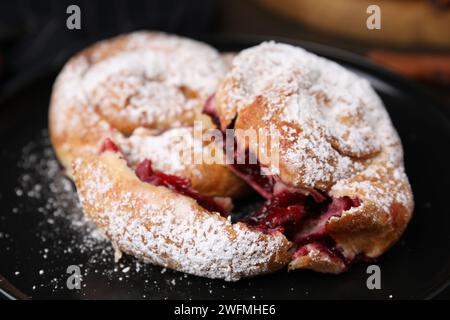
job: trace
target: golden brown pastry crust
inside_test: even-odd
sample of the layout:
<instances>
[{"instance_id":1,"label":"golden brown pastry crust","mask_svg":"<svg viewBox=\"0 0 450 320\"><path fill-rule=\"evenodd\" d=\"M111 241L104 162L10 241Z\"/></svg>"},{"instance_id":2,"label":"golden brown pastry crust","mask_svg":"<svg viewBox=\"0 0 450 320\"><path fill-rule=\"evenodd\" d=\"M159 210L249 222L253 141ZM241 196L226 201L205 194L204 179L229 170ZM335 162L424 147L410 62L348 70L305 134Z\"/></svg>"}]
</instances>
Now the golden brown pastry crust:
<instances>
[{"instance_id":1,"label":"golden brown pastry crust","mask_svg":"<svg viewBox=\"0 0 450 320\"><path fill-rule=\"evenodd\" d=\"M219 54L213 49L204 44L192 40L155 32L136 32L97 43L72 57L58 77L54 85L49 114L49 128L51 140L58 158L71 176L71 164L73 159L91 154L97 154L105 138L112 138L133 165L151 155L159 157L152 159L154 167L168 173L190 178L195 189L205 195L212 196L231 196L242 193L245 187L224 165L185 163L178 153L184 147L186 141L179 137L184 137L190 141L194 139L192 132L184 127L193 125L194 120L203 120L201 113L205 100L214 92L227 69Z\"/></svg>"},{"instance_id":2,"label":"golden brown pastry crust","mask_svg":"<svg viewBox=\"0 0 450 320\"><path fill-rule=\"evenodd\" d=\"M411 217L414 205L411 188L404 172L402 148L400 140L381 101L367 81L334 63L292 46L273 43L266 43L243 51L233 61L231 68L215 95L216 110L223 128L227 128L234 123L234 129L264 129L281 137L279 149L279 180L288 186L307 193L311 190L318 190L334 198L347 197L360 200L361 204L329 219L326 224L326 231L336 242L337 246L350 260L359 255L376 258L389 248L401 235ZM345 268L330 256L312 247L308 254L291 262L290 269L305 268L336 273ZM256 155L267 151L264 144L245 145ZM247 141L237 141L243 145Z\"/></svg>"},{"instance_id":3,"label":"golden brown pastry crust","mask_svg":"<svg viewBox=\"0 0 450 320\"><path fill-rule=\"evenodd\" d=\"M178 160L177 148L186 142L179 137L192 139L191 130L184 127L196 119L203 119L200 113L204 101L213 91L224 73L222 60L214 50L202 44L189 40L157 33L135 33L102 42L79 53L68 62L55 83L50 107L49 124L51 140L58 157L75 181L84 211L109 237L116 249L155 264L201 276L231 280L275 271L288 263L292 245L282 234L268 235L250 229L243 223L233 224L216 212L209 212L197 204L195 200L163 187L157 187L139 180L131 168L141 160L147 157L151 158L156 166L172 165L170 173L190 178L194 189L208 196L230 196L242 194L247 187L223 165L214 164L174 165ZM157 64L166 59L180 67L179 55L185 55L191 64L182 66L187 70L176 69L172 75L166 69L154 80L172 85L194 98L194 102L186 100L181 113L192 112L194 116L180 119L178 114L167 114L165 122L156 116L156 122L134 123L126 111L117 129L114 112L120 112L119 104L109 105L108 95L123 95L112 102L123 101L122 109L128 109L129 94L133 95L143 85L142 81L126 83L131 70L148 80L148 75L143 76L139 63L132 65L136 49L145 51L139 59L152 59L154 51L162 50L163 57L158 57ZM196 92L178 78L184 72L193 77L206 77L198 81L207 83L205 88L198 84ZM122 152L98 152L106 138L112 138ZM112 65L100 65L112 58L117 58ZM111 117L105 116L105 112L98 112L100 107L111 112ZM125 64L122 69L114 69L119 62ZM93 74L97 68L107 68L98 74ZM177 52L168 56L167 47ZM120 80L124 82L125 92L121 91ZM121 157L123 152L127 158L128 163ZM156 97L149 97L149 102L153 101ZM159 77L167 77L166 82Z\"/></svg>"},{"instance_id":4,"label":"golden brown pastry crust","mask_svg":"<svg viewBox=\"0 0 450 320\"><path fill-rule=\"evenodd\" d=\"M118 153L106 152L99 156L93 155L77 159L74 164L74 173L77 189L86 214L105 231L115 246L122 251L154 264L160 265L180 271L211 278L221 278L227 280L237 280L242 277L252 276L275 271L286 265L290 258L292 244L281 234L267 235L257 231L252 231L243 223L234 224L217 213L212 213L199 206L195 200L176 193L166 188L154 186L139 180Z\"/></svg>"},{"instance_id":5,"label":"golden brown pastry crust","mask_svg":"<svg viewBox=\"0 0 450 320\"><path fill-rule=\"evenodd\" d=\"M297 246L279 232L264 233L241 222L233 224L227 219L200 206L195 200L163 187L159 187L140 181L132 169L141 160L150 157L158 169L164 172L190 178L194 189L208 196L234 196L243 192L244 184L223 165L185 165L177 160L178 148L187 142L179 136L193 139L185 128L198 118L211 127L211 121L200 115L204 100L215 91L226 72L226 67L217 52L197 42L157 33L135 33L99 43L77 55L69 61L55 83L50 109L49 126L52 142L58 157L74 178L85 213L106 233L116 248L151 263L201 276L231 280L275 271L289 264L290 269L307 268L322 272L340 273L347 268L346 262L311 244L306 245L304 253L291 257ZM326 64L325 70L356 82L358 92L368 95L374 104L367 108L360 96L334 97L330 92L346 91L332 80L323 90L305 91L303 87L283 87L278 84L290 84L303 71L290 67L278 74L270 67L264 77L240 68L239 61L249 62L256 57L282 63L277 57L270 57L270 51L286 50L288 56L295 57L300 49L271 47L269 51L264 45L242 52L232 63L232 67L216 94L217 111L223 128L228 127L236 117L235 127L245 129L270 127L278 130L281 140L280 182L307 193L315 188L335 198L347 197L360 199L360 205L331 218L326 222L326 231L336 242L338 247L349 260L361 254L370 257L377 257L398 239L410 219L413 207L411 190L403 169L401 144L379 99L367 83L332 63ZM103 141L109 136L123 152L98 152ZM311 83L321 81L313 70L308 70ZM288 100L301 90L301 104ZM170 102L174 113L162 107L160 99ZM142 112L142 102L152 103L153 110ZM337 107L333 99L340 101L344 115L335 112ZM318 104L329 109L324 116L316 110ZM260 147L257 143L248 147L254 152ZM254 70L259 71L258 61L253 61ZM170 68L158 69L161 63ZM309 110L304 118L303 107ZM269 73L282 78L270 78ZM277 81L264 83L267 78ZM240 87L253 82L250 87ZM292 118L297 112L302 116Z\"/></svg>"}]
</instances>

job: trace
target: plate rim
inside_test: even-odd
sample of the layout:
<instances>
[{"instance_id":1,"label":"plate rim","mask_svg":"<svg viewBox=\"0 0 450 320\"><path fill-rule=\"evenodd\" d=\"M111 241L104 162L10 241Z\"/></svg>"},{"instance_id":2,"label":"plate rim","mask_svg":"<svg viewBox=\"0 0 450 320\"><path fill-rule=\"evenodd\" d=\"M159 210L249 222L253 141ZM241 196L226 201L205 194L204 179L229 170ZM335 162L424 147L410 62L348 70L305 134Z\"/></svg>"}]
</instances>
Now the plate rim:
<instances>
[{"instance_id":1,"label":"plate rim","mask_svg":"<svg viewBox=\"0 0 450 320\"><path fill-rule=\"evenodd\" d=\"M436 97L423 85L408 79L389 70L380 65L373 62L361 55L339 48L314 42L283 37L245 34L237 35L223 33L219 34L202 36L194 36L193 39L199 40L208 43L214 47L228 45L246 48L253 46L266 41L273 41L301 47L316 54L327 58L340 64L351 66L383 80L390 84L401 92L410 92L422 101L426 101L442 118L446 125L450 128L450 108L442 101ZM24 81L18 86L4 95L0 97L0 106L7 103L29 87L41 79L57 73L63 65L58 66L54 66L38 75L35 75ZM4 277L0 273L0 296L6 299L27 299L28 297L15 287ZM424 299L432 299L450 286L450 277L448 280L436 288L430 290ZM0 108L0 116L6 111Z\"/></svg>"}]
</instances>

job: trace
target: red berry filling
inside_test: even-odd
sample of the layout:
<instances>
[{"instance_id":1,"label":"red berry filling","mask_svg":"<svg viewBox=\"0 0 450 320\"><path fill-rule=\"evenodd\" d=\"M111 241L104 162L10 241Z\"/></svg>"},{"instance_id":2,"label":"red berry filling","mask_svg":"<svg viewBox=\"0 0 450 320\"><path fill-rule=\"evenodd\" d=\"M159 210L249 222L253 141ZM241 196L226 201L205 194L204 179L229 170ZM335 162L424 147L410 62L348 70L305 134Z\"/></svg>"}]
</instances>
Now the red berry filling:
<instances>
[{"instance_id":1,"label":"red berry filling","mask_svg":"<svg viewBox=\"0 0 450 320\"><path fill-rule=\"evenodd\" d=\"M192 198L197 201L198 204L207 210L217 212L224 216L228 216L229 212L225 205L222 201L214 199L213 197L202 196L195 190L191 188L191 183L190 179L173 175L166 174L152 169L152 162L146 159L137 165L135 172L140 180L151 184L155 186L164 186L178 193Z\"/></svg>"},{"instance_id":2,"label":"red berry filling","mask_svg":"<svg viewBox=\"0 0 450 320\"><path fill-rule=\"evenodd\" d=\"M106 151L116 152L120 152L120 150L116 144L109 138L106 138L103 143L101 147L100 148L99 152L100 154Z\"/></svg>"},{"instance_id":3,"label":"red berry filling","mask_svg":"<svg viewBox=\"0 0 450 320\"><path fill-rule=\"evenodd\" d=\"M237 164L237 151L235 151L234 162L233 164L229 165L230 170L232 171L249 185L257 192L266 199L270 199L273 193L275 182L274 177L269 175L261 175L261 168L259 163L254 164L250 164L248 160L249 158L249 153L247 150L245 153L245 164Z\"/></svg>"},{"instance_id":4,"label":"red berry filling","mask_svg":"<svg viewBox=\"0 0 450 320\"><path fill-rule=\"evenodd\" d=\"M306 212L305 203L306 196L298 193L282 192L266 201L260 209L245 220L250 225L262 231L271 233L277 231L284 233L291 233L300 227L302 221L305 217Z\"/></svg>"},{"instance_id":5,"label":"red berry filling","mask_svg":"<svg viewBox=\"0 0 450 320\"><path fill-rule=\"evenodd\" d=\"M248 184L263 197L269 200L273 194L273 190L275 183L273 176L265 175L261 174L261 167L258 162L253 164L249 162L250 156L249 150L245 150L243 165L238 162L239 152L242 150L237 147L236 141L234 141L233 163L228 166L233 172ZM215 108L214 99L214 93L206 101L202 112L210 117L214 124L218 127L220 127L220 120ZM224 148L227 145L223 144ZM233 127L232 123L231 127Z\"/></svg>"},{"instance_id":6,"label":"red berry filling","mask_svg":"<svg viewBox=\"0 0 450 320\"><path fill-rule=\"evenodd\" d=\"M203 111L202 112L210 117L213 123L218 127L220 127L220 120L215 110L214 101L214 94L213 94L209 96L205 102Z\"/></svg>"},{"instance_id":7,"label":"red berry filling","mask_svg":"<svg viewBox=\"0 0 450 320\"><path fill-rule=\"evenodd\" d=\"M279 177L275 176L262 175L260 163L249 164L249 151L246 150L245 164L238 164L236 142L235 143L234 162L229 166L232 171L249 185L266 200L260 209L246 217L240 219L252 228L268 233L281 232L290 240L296 243L298 249L294 254L293 258L307 254L313 248L325 253L332 259L338 259L348 266L357 259L362 257L345 257L336 244L333 238L327 233L326 225L331 217L341 215L343 211L360 205L359 199L353 199L348 197L334 198L328 196L317 190L309 190L307 196L292 188L288 187L279 181ZM211 117L213 121L219 126L219 118L216 112L212 97L209 97L203 112Z\"/></svg>"},{"instance_id":8,"label":"red berry filling","mask_svg":"<svg viewBox=\"0 0 450 320\"><path fill-rule=\"evenodd\" d=\"M353 207L356 207L360 205L359 199L352 199L348 197L344 197L340 198L333 198L326 201L325 205L318 209L317 214L311 214L310 218L304 224L301 229L296 234L293 239L298 245L300 245L320 240L327 236L326 225L330 218L334 216L340 216L342 212L348 210Z\"/></svg>"}]
</instances>

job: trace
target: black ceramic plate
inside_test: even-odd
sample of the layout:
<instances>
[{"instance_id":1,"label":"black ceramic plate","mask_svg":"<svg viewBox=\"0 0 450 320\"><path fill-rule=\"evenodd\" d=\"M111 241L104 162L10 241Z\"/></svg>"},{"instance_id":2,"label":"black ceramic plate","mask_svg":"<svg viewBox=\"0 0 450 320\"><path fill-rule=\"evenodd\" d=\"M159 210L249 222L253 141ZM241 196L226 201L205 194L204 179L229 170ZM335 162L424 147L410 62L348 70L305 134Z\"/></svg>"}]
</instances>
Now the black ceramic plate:
<instances>
[{"instance_id":1,"label":"black ceramic plate","mask_svg":"<svg viewBox=\"0 0 450 320\"><path fill-rule=\"evenodd\" d=\"M323 298L431 298L448 284L450 277L450 220L448 194L450 189L449 154L450 126L445 107L427 97L418 87L383 70L354 55L333 49L308 43L290 42L340 63L369 79L382 98L403 141L407 173L413 188L416 204L414 216L406 232L399 242L377 262L381 269L381 290L369 290L366 285L367 276L365 264L356 265L348 272L339 276L319 274L307 271L285 272L243 280L233 283L190 276L153 266L141 264L128 256L118 265L114 264L110 245L98 237L90 224L82 219L72 184L63 178L51 151L46 134L48 102L54 73L24 87L2 103L1 127L0 196L0 288L12 297L53 298L144 298L159 299L268 298L300 299ZM259 43L262 39L216 39L210 43L222 51L236 51ZM69 290L66 285L69 265L79 265L82 273L81 289Z\"/></svg>"}]
</instances>

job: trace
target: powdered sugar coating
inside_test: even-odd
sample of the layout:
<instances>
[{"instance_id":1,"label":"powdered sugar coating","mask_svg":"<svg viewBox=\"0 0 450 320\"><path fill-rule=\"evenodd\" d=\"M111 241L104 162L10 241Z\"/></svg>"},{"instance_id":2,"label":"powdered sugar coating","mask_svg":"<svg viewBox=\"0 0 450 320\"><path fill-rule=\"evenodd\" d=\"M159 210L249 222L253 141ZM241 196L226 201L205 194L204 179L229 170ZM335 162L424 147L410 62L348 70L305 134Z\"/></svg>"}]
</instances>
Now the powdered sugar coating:
<instances>
[{"instance_id":1,"label":"powdered sugar coating","mask_svg":"<svg viewBox=\"0 0 450 320\"><path fill-rule=\"evenodd\" d=\"M156 136L164 130L192 125L201 112L205 100L215 91L227 68L219 53L207 45L193 40L157 32L136 32L98 43L75 56L66 65L55 82L50 112L50 126L52 140L61 161L70 170L72 160L77 157L97 152L103 140L111 136L130 159L151 158L157 168L165 169L170 173L180 172L187 169L177 152L170 154L169 149L177 149L179 145L174 136L178 132L185 135L184 131L171 131L172 139L159 138ZM160 155L150 150L138 147L134 142L138 142L144 146L160 142L160 147L168 147L167 152ZM151 129L146 137L138 133L144 129ZM135 137L133 133L136 128L138 132ZM140 151L153 152L144 154Z\"/></svg>"},{"instance_id":2,"label":"powdered sugar coating","mask_svg":"<svg viewBox=\"0 0 450 320\"><path fill-rule=\"evenodd\" d=\"M228 121L233 119L232 113L244 113L247 104L258 99L265 108L261 121L277 130L287 143L281 150L284 161L281 176L282 181L304 189L317 188L337 197L353 195L362 201L362 205L343 213L342 217L331 218L334 228L339 230L341 218L352 215L372 219L375 226L386 227L386 241L378 246L357 245L347 233L348 242L337 241L349 257L362 252L372 256L379 255L399 236L406 223L392 233L391 222L386 223L385 214L391 211L393 204L398 203L409 209L408 220L412 209L412 196L403 168L400 142L379 99L368 84L339 66L298 49L287 47L288 54L259 56L271 70L259 69L260 65L251 61L235 59L230 77L224 82L230 103L222 111ZM289 260L288 248L293 244L280 234L269 235L250 230L243 224L233 224L216 214L206 211L192 200L165 189L141 183L126 165L110 159L117 156L107 152L99 157L87 152L76 161L74 169L81 200L85 210L108 234L117 248L153 263L199 275L230 280L276 270ZM192 120L188 112L177 113L176 109L162 110L155 104L162 117L154 124L155 117L139 108L153 99L163 99L175 104L197 98L198 94L181 86L175 85L175 94L170 94L171 83L160 80L158 67L145 65L140 54L131 53L125 60L98 45L92 54L73 59L81 76L72 82L82 88L83 93L74 95L78 103L61 102L57 93L54 101L65 104L65 117L69 117L72 110L83 115L82 122L70 129L54 126L65 133L72 133L74 128L86 128L86 134L80 138L82 148L98 149L98 142L105 136L112 136L132 162L136 162L147 154L163 149L156 157L156 167L171 173L186 169L171 148L181 144L172 139L184 128L170 128ZM235 93L236 74L240 77L237 66L252 74ZM166 129L163 122L172 117L178 117L159 137L153 136L150 129ZM324 259L321 255L312 254L310 267ZM275 51L279 49L275 44L261 45ZM143 44L125 45L135 51ZM303 59L302 70L296 70L297 63ZM129 60L132 65L128 68L119 66ZM124 111L114 111L117 105L125 107ZM184 77L175 75L175 84ZM63 75L59 78L71 80L71 76ZM108 68L107 60L116 62ZM67 149L80 150L72 144ZM187 119L179 119L181 114L187 115ZM150 134L151 139L146 139L144 132ZM60 79L55 87L63 86ZM329 79L328 71L335 75ZM91 64L99 66L97 71ZM86 109L82 111L78 102Z\"/></svg>"},{"instance_id":3,"label":"powdered sugar coating","mask_svg":"<svg viewBox=\"0 0 450 320\"><path fill-rule=\"evenodd\" d=\"M151 157L154 169L170 174L178 174L189 168L189 159L184 159L183 155L190 156L190 152L194 145L194 138L192 132L192 128L185 127L170 129L158 135L153 135L150 131L143 128L139 128L135 130L132 136L124 138L119 138L118 140L123 152L128 155L127 159L131 164L135 164Z\"/></svg>"},{"instance_id":4,"label":"powdered sugar coating","mask_svg":"<svg viewBox=\"0 0 450 320\"><path fill-rule=\"evenodd\" d=\"M101 114L118 128L131 133L132 130L121 124L128 121L132 127L141 126L160 129L177 126L181 124L189 124L202 107L205 99L213 93L226 71L226 66L216 51L205 45L192 40L161 34L135 33L128 36L126 45L118 52L105 58L100 56L97 60L83 76L82 84L92 103Z\"/></svg>"},{"instance_id":5,"label":"powdered sugar coating","mask_svg":"<svg viewBox=\"0 0 450 320\"><path fill-rule=\"evenodd\" d=\"M218 113L223 127L228 126L236 117L236 127L250 126L270 128L271 132L278 132L282 139L280 147L280 179L289 185L305 189L319 189L330 194L343 196L351 194L373 203L385 213L389 213L392 203L398 203L408 208L412 208L412 196L407 177L404 173L402 148L398 136L380 99L367 81L333 62L317 56L300 48L272 42L267 42L243 51L233 60L230 71L219 88L217 96ZM249 146L256 155L261 145ZM389 170L383 176L377 173L383 170Z\"/></svg>"},{"instance_id":6,"label":"powdered sugar coating","mask_svg":"<svg viewBox=\"0 0 450 320\"><path fill-rule=\"evenodd\" d=\"M91 157L76 160L74 167L79 197L86 211L96 223L104 228L116 247L145 261L189 273L214 278L222 278L226 280L237 280L242 277L268 272L283 266L289 257L288 250L291 246L283 234L268 235L248 229L245 225L240 223L234 224L217 213L210 213L202 208L192 199L181 195L177 195L163 187L157 187L140 182L127 166L124 160L120 159L117 154L106 152L99 157Z\"/></svg>"}]
</instances>

